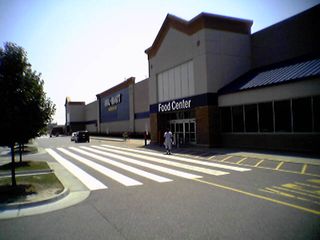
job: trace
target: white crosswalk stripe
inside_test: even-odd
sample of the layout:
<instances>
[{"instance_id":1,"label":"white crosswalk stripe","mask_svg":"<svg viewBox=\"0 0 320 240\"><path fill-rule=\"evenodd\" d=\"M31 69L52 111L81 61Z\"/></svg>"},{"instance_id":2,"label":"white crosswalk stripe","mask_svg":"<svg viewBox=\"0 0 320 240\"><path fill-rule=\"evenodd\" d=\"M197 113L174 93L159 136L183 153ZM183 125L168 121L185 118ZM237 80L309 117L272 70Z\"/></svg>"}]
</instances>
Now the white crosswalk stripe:
<instances>
[{"instance_id":1,"label":"white crosswalk stripe","mask_svg":"<svg viewBox=\"0 0 320 240\"><path fill-rule=\"evenodd\" d=\"M167 178L156 175L139 169L129 166L119 162L108 159L104 157L99 156L95 154L94 154L72 147L69 148L80 153L96 159L101 161L112 165L131 172L136 174L161 183L165 182L169 182L173 180ZM84 149L90 150L89 148L85 148L84 146Z\"/></svg>"},{"instance_id":2,"label":"white crosswalk stripe","mask_svg":"<svg viewBox=\"0 0 320 240\"><path fill-rule=\"evenodd\" d=\"M118 182L126 186L133 186L142 185L142 183L126 176L116 172L101 165L84 158L73 153L67 150L62 148L58 148L58 150L75 159L103 174L108 177L109 177Z\"/></svg>"},{"instance_id":3,"label":"white crosswalk stripe","mask_svg":"<svg viewBox=\"0 0 320 240\"><path fill-rule=\"evenodd\" d=\"M195 179L204 177L206 175L220 176L229 174L233 171L244 172L249 171L252 169L227 165L192 159L190 157L166 155L150 151L133 149L102 144L98 146L92 145L64 148L56 148L61 154L51 149L46 149L49 154L75 176L91 190L106 189L108 187L73 163L70 160L77 161L87 166L109 178L125 186L134 186L143 185L143 183L127 176L123 171L160 183L164 183L173 181L167 175L189 179ZM121 169L122 173L118 173L117 169L111 170L108 165ZM145 169L163 173L159 175ZM202 173L201 176L192 172ZM96 159L100 163L95 163ZM132 165L139 166L134 168ZM162 176L164 173L166 176ZM68 158L62 157L67 156ZM171 166L171 168L166 166Z\"/></svg>"},{"instance_id":4,"label":"white crosswalk stripe","mask_svg":"<svg viewBox=\"0 0 320 240\"><path fill-rule=\"evenodd\" d=\"M128 152L132 152L141 153L147 155L155 156L163 158L165 157L171 159L179 161L182 161L190 163L202 165L207 166L229 170L237 171L242 172L248 171L252 170L250 168L246 168L221 164L216 163L208 162L197 160L189 159L185 157L181 157L172 155L167 155L165 156L162 154L157 153L153 152L146 151L119 147L108 145L103 144L102 146L109 148L128 151ZM101 147L97 146L93 146L93 147L101 149Z\"/></svg>"},{"instance_id":5,"label":"white crosswalk stripe","mask_svg":"<svg viewBox=\"0 0 320 240\"><path fill-rule=\"evenodd\" d=\"M185 169L203 173L211 175L218 176L229 174L228 172L224 172L222 171L209 169L195 166L189 165L171 161L166 160L162 158L162 159L157 158L153 157L144 156L140 154L128 153L127 152L113 149L111 149L101 148L103 149L106 151L119 154L128 155L134 157L138 157L145 160L154 162L168 165ZM96 146L95 148L99 148L100 150L100 147ZM86 149L90 150L87 148L86 148ZM100 153L102 153L101 150ZM108 153L109 155L111 154L109 153Z\"/></svg>"},{"instance_id":6,"label":"white crosswalk stripe","mask_svg":"<svg viewBox=\"0 0 320 240\"><path fill-rule=\"evenodd\" d=\"M130 163L131 163L148 168L158 171L173 175L184 178L191 179L202 178L202 176L192 174L181 171L176 170L168 168L153 164L144 162L130 158L122 156L120 156L116 154L108 153L100 151L99 153L103 155L119 159L120 160ZM86 149L91 151L95 149Z\"/></svg>"},{"instance_id":7,"label":"white crosswalk stripe","mask_svg":"<svg viewBox=\"0 0 320 240\"><path fill-rule=\"evenodd\" d=\"M74 164L62 157L54 151L51 149L46 149L47 152L57 161L62 165L71 173L81 181L89 190L94 190L105 189L108 187L95 178L88 174L80 168Z\"/></svg>"}]
</instances>

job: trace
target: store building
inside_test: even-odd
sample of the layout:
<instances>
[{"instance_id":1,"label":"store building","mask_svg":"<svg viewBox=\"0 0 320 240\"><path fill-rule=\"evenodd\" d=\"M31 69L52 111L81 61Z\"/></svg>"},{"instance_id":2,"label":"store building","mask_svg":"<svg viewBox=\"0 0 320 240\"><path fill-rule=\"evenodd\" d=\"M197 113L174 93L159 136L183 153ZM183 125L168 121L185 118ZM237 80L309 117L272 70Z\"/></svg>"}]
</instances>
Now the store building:
<instances>
[{"instance_id":1,"label":"store building","mask_svg":"<svg viewBox=\"0 0 320 240\"><path fill-rule=\"evenodd\" d=\"M133 77L112 88L97 95L97 101L88 105L81 102L73 102L66 100L66 124L72 126L83 126L93 132L101 134L116 135L128 132L134 135L143 135L146 131L151 133L151 142L162 144L164 131L169 127L174 134L175 142L179 144L194 144L202 146L242 147L268 149L294 150L313 152L319 152L318 144L320 140L320 40L319 27L320 4L308 10L253 34L251 34L252 21L206 13L202 13L189 21L171 15L167 15L151 47L144 52L148 55L149 67L149 79L136 83Z\"/></svg>"},{"instance_id":2,"label":"store building","mask_svg":"<svg viewBox=\"0 0 320 240\"><path fill-rule=\"evenodd\" d=\"M86 130L93 134L99 134L113 136L121 136L125 132L132 136L143 136L146 132L150 132L149 115L148 90L148 79L135 83L135 78L131 77L123 82L103 92L96 95L97 100L91 103L86 105L85 102L72 102L68 96L65 103L66 110L66 128L68 133L81 130Z\"/></svg>"},{"instance_id":3,"label":"store building","mask_svg":"<svg viewBox=\"0 0 320 240\"><path fill-rule=\"evenodd\" d=\"M99 111L98 132L107 134L108 135L122 135L123 132L127 132L133 135L143 135L145 131L150 131L149 123L148 96L148 79L147 79L136 84L133 76L122 83L112 88L97 95L98 107Z\"/></svg>"},{"instance_id":4,"label":"store building","mask_svg":"<svg viewBox=\"0 0 320 240\"><path fill-rule=\"evenodd\" d=\"M153 141L160 142L165 128L169 127L175 133L176 142L212 146L261 148L309 151L317 151L317 145L320 141L319 132L320 59L319 53L319 5L300 14L253 34L250 33L252 21L232 18L205 13L201 13L189 22L171 15L167 16L152 46L144 52L148 53L150 77L150 121Z\"/></svg>"},{"instance_id":5,"label":"store building","mask_svg":"<svg viewBox=\"0 0 320 240\"><path fill-rule=\"evenodd\" d=\"M251 68L251 29L252 21L227 17L205 13L201 13L190 21L186 21L172 15L167 16L152 46L144 52L148 53L149 65L149 81L151 141L161 142L164 131L168 126L174 132L176 140L179 144L194 144L212 146L219 144L219 132L217 96L218 90Z\"/></svg>"}]
</instances>

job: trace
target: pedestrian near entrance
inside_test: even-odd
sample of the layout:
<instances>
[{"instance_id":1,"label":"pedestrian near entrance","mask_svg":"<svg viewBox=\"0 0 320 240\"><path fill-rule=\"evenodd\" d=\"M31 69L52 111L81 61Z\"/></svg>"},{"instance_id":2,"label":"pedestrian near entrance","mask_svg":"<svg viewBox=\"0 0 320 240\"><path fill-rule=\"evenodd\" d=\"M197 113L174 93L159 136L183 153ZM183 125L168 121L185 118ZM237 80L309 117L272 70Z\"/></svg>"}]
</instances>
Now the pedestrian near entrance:
<instances>
[{"instance_id":1,"label":"pedestrian near entrance","mask_svg":"<svg viewBox=\"0 0 320 240\"><path fill-rule=\"evenodd\" d=\"M166 154L170 155L171 154L172 142L173 135L169 128L167 128L167 130L164 134L164 145L166 149Z\"/></svg>"}]
</instances>

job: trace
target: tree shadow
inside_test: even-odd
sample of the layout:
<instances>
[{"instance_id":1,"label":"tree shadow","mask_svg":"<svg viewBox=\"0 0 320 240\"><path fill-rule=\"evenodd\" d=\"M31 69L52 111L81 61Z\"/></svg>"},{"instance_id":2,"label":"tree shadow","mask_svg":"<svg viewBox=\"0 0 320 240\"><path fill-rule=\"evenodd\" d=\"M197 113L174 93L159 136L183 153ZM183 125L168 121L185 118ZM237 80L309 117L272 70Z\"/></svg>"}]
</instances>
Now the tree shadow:
<instances>
[{"instance_id":1,"label":"tree shadow","mask_svg":"<svg viewBox=\"0 0 320 240\"><path fill-rule=\"evenodd\" d=\"M24 167L29 167L31 163L28 161L24 161L26 162L15 162L15 168ZM7 171L11 170L12 163L11 162L0 166L0 171Z\"/></svg>"},{"instance_id":2,"label":"tree shadow","mask_svg":"<svg viewBox=\"0 0 320 240\"><path fill-rule=\"evenodd\" d=\"M0 203L12 203L18 201L22 201L26 199L28 195L35 194L37 193L34 186L31 184L20 184L14 187L13 187L10 185L8 185L0 186Z\"/></svg>"}]
</instances>

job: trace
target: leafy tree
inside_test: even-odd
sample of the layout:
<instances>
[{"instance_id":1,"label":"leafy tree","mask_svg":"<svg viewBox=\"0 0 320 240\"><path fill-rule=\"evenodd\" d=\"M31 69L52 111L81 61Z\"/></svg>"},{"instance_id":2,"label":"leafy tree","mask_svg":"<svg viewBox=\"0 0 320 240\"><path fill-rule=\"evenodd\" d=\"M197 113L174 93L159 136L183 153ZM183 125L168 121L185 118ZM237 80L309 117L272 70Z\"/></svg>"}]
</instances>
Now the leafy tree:
<instances>
[{"instance_id":1,"label":"leafy tree","mask_svg":"<svg viewBox=\"0 0 320 240\"><path fill-rule=\"evenodd\" d=\"M20 146L29 140L38 136L45 132L46 126L52 119L56 107L46 95L43 88L44 82L41 78L41 75L31 69L31 65L28 61L26 51L22 48L13 43L8 42L4 44L4 49L0 48L0 135L0 145L11 147L11 164L12 186L16 186L15 173L15 164L14 147L17 142Z\"/></svg>"}]
</instances>

